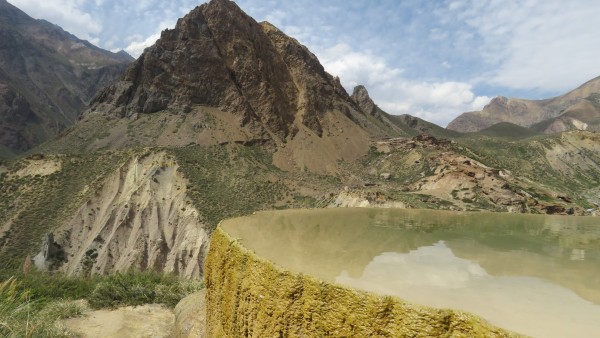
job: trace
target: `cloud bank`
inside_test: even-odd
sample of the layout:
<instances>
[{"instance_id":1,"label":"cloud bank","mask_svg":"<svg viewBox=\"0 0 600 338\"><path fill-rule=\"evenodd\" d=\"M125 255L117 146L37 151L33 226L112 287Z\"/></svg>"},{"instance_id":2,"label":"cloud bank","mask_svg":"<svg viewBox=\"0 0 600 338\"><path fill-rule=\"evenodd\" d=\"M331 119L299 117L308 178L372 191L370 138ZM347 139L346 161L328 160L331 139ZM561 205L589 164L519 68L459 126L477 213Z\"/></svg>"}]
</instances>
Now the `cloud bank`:
<instances>
[{"instance_id":1,"label":"cloud bank","mask_svg":"<svg viewBox=\"0 0 600 338\"><path fill-rule=\"evenodd\" d=\"M547 1L535 0L520 1L512 0L470 0L466 1L453 1L449 3L447 12L441 12L441 17L465 23L461 28L457 29L456 34L463 34L475 31L481 38L482 44L473 46L476 53L488 63L488 67L477 81L515 89L538 90L542 92L561 92L571 89L600 74L600 64L598 60L600 49L598 34L600 30L600 3L583 0L562 1L554 0Z\"/></svg>"},{"instance_id":2,"label":"cloud bank","mask_svg":"<svg viewBox=\"0 0 600 338\"><path fill-rule=\"evenodd\" d=\"M36 0L11 0L10 3L22 10L34 18L42 18L52 23L57 24L67 31L72 33L82 39L88 40L95 44L101 43L97 35L104 29L103 22L96 17L82 9L83 1L79 0L74 1L66 0L46 0L42 1Z\"/></svg>"}]
</instances>

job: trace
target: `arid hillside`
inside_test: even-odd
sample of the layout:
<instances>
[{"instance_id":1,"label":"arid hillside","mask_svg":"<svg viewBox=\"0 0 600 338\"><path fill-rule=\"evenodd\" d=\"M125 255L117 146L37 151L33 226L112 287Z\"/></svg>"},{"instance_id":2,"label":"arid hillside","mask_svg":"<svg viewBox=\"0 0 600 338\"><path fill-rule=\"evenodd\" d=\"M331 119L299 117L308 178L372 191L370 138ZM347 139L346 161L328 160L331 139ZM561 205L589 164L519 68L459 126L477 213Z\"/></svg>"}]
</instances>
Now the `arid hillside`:
<instances>
[{"instance_id":1,"label":"arid hillside","mask_svg":"<svg viewBox=\"0 0 600 338\"><path fill-rule=\"evenodd\" d=\"M463 132L477 132L501 122L509 122L523 127L527 127L539 132L548 133L553 133L572 130L581 130L600 131L600 76L563 95L554 98L542 100L530 100L514 98L496 97L481 111L463 113L448 124L448 129Z\"/></svg>"},{"instance_id":2,"label":"arid hillside","mask_svg":"<svg viewBox=\"0 0 600 338\"><path fill-rule=\"evenodd\" d=\"M99 48L70 34L59 27L43 20L35 20L4 0L0 0L0 158L6 158L23 152L54 137L62 130L72 125L97 91L117 79L133 59L127 53L113 53Z\"/></svg>"}]
</instances>

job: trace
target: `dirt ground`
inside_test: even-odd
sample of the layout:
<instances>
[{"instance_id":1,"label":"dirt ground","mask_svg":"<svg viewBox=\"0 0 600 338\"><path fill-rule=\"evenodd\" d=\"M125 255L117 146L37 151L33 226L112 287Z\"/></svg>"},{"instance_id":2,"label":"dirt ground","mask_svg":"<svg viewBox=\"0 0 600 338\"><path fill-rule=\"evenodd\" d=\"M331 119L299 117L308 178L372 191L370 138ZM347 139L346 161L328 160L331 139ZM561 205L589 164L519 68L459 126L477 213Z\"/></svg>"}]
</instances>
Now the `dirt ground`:
<instances>
[{"instance_id":1,"label":"dirt ground","mask_svg":"<svg viewBox=\"0 0 600 338\"><path fill-rule=\"evenodd\" d=\"M133 307L132 306L124 307L113 310L101 310L91 311L82 317L65 320L64 323L71 331L79 333L85 338L127 338L131 337L148 338L162 338L171 337L173 333L174 323L174 318L173 311L161 305L151 304L141 306Z\"/></svg>"}]
</instances>

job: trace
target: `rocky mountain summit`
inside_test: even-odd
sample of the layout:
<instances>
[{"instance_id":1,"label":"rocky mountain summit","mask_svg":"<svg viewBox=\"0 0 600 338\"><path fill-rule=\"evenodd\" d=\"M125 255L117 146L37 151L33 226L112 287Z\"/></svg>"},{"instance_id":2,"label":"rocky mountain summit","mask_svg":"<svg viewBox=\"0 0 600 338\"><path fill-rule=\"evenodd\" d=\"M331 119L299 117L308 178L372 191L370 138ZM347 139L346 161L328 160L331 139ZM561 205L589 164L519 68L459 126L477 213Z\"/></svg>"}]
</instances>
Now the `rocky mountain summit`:
<instances>
[{"instance_id":1,"label":"rocky mountain summit","mask_svg":"<svg viewBox=\"0 0 600 338\"><path fill-rule=\"evenodd\" d=\"M355 87L351 96L352 100L365 112L371 115L375 116L381 114L382 110L378 107L370 96L366 88L362 84Z\"/></svg>"},{"instance_id":2,"label":"rocky mountain summit","mask_svg":"<svg viewBox=\"0 0 600 338\"><path fill-rule=\"evenodd\" d=\"M190 143L206 145L230 142L269 144L275 152L274 163L281 168L306 168L317 171L332 171L339 159L352 160L366 154L370 137L386 137L398 135L398 128L388 119L373 116L363 111L344 90L338 79L327 73L316 57L304 46L267 22L259 23L242 11L234 2L226 0L213 0L196 8L179 20L175 28L163 31L159 40L136 60L117 83L107 87L96 96L84 114L85 118L70 133L70 137L89 136L87 130L95 130L109 120L112 127L88 149L103 147L122 147L137 143L151 145L186 145ZM123 135L123 126L151 121L165 125L174 124L176 137L160 133L151 138L140 140L138 135ZM155 121L154 113L160 113L160 122Z\"/></svg>"},{"instance_id":3,"label":"rocky mountain summit","mask_svg":"<svg viewBox=\"0 0 600 338\"><path fill-rule=\"evenodd\" d=\"M38 144L51 138L63 129L73 124L83 109L99 89L115 80L133 59L124 52L114 53L103 50L66 32L59 27L43 20L35 20L4 0L0 0L0 157L5 157L25 151Z\"/></svg>"},{"instance_id":4,"label":"rocky mountain summit","mask_svg":"<svg viewBox=\"0 0 600 338\"><path fill-rule=\"evenodd\" d=\"M600 76L589 81L572 91L554 98L542 100L531 100L512 98L508 98L501 96L495 98L481 111L463 113L448 124L447 129L463 132L478 132L500 122L508 122L540 132L551 133L573 130L583 130L600 131Z\"/></svg>"},{"instance_id":5,"label":"rocky mountain summit","mask_svg":"<svg viewBox=\"0 0 600 338\"><path fill-rule=\"evenodd\" d=\"M322 117L323 112L342 108L349 98L338 81L326 72L313 54L295 40L287 36L269 23L258 23L242 11L234 2L223 0L214 0L195 9L179 21L174 29L163 31L155 45L147 49L129 69L119 82L105 89L94 99L88 112L99 111L121 117L142 113L152 113L168 109L189 112L193 105L211 106L236 115L241 125L255 124L266 132L282 139L296 134L300 123L319 136L323 134Z\"/></svg>"}]
</instances>

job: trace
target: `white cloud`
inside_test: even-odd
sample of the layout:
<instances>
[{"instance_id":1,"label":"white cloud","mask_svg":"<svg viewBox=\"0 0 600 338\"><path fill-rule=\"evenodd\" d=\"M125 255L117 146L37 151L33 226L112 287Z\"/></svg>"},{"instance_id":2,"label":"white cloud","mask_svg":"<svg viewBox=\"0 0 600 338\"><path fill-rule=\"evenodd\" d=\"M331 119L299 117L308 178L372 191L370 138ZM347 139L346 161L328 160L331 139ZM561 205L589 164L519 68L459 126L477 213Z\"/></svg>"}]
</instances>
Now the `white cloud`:
<instances>
[{"instance_id":1,"label":"white cloud","mask_svg":"<svg viewBox=\"0 0 600 338\"><path fill-rule=\"evenodd\" d=\"M160 37L161 33L164 29L172 28L175 26L175 22L164 21L159 24L157 32L147 37L144 37L138 34L127 37L125 40L130 41L129 45L123 49L133 57L137 58L144 50L146 48L153 45Z\"/></svg>"},{"instance_id":2,"label":"white cloud","mask_svg":"<svg viewBox=\"0 0 600 338\"><path fill-rule=\"evenodd\" d=\"M461 113L467 111L479 110L490 101L490 97L474 95L471 84L451 81L437 81L429 82L410 80L402 77L403 70L391 67L382 59L367 51L361 52L353 51L348 45L340 44L327 49L318 54L327 71L335 75L339 75L342 83L349 92L358 84L365 85L374 101L385 111L392 114L411 114L425 119L431 122L444 126Z\"/></svg>"},{"instance_id":3,"label":"white cloud","mask_svg":"<svg viewBox=\"0 0 600 338\"><path fill-rule=\"evenodd\" d=\"M480 77L479 81L515 89L550 91L559 92L571 89L600 74L598 34L600 30L600 5L586 0L563 1L559 0L486 0L466 0L461 7L454 2L450 5L448 14L453 15L459 20L467 23L467 29L461 32L474 31L482 38L483 42L474 52L478 52L487 61L490 70Z\"/></svg>"},{"instance_id":4,"label":"white cloud","mask_svg":"<svg viewBox=\"0 0 600 338\"><path fill-rule=\"evenodd\" d=\"M142 40L135 40L128 45L124 50L132 56L136 58L144 51L144 49L154 44L160 37L160 33L156 33Z\"/></svg>"},{"instance_id":5,"label":"white cloud","mask_svg":"<svg viewBox=\"0 0 600 338\"><path fill-rule=\"evenodd\" d=\"M36 0L10 0L11 4L26 12L31 16L38 19L42 18L60 26L67 31L82 39L93 41L98 41L98 35L103 29L102 23L94 18L90 13L86 12L81 9L83 4L81 0L72 1L68 0L46 0L42 1Z\"/></svg>"},{"instance_id":6,"label":"white cloud","mask_svg":"<svg viewBox=\"0 0 600 338\"><path fill-rule=\"evenodd\" d=\"M370 51L356 52L351 47L345 44L339 44L324 50L319 56L322 63L330 73L343 76L345 85L353 87L359 84L368 85L383 85L392 81L399 76L403 71L397 68L390 68L383 59L375 56Z\"/></svg>"}]
</instances>

